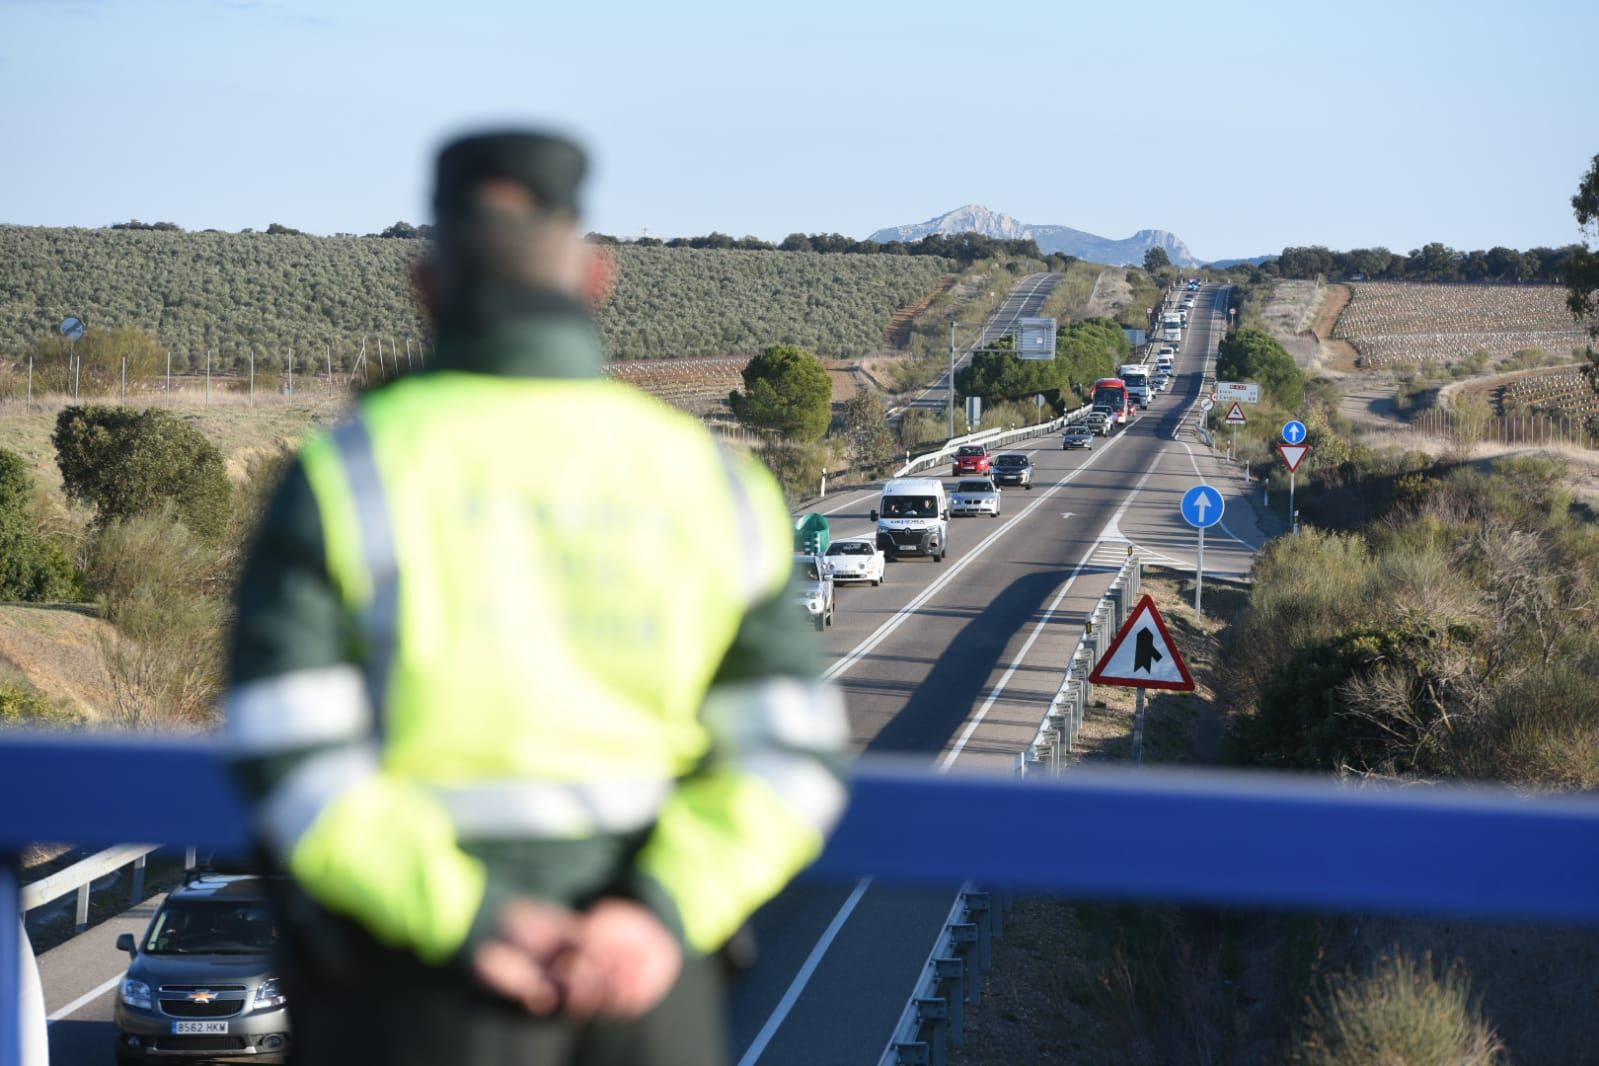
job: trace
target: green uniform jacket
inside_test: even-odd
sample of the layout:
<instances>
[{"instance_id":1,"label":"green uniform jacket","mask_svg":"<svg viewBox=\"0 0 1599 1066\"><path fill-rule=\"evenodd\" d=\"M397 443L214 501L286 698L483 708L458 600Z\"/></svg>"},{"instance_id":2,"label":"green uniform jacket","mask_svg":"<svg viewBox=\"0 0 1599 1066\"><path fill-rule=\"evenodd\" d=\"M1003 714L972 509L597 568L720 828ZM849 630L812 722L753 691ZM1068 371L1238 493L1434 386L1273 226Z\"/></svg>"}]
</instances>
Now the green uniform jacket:
<instances>
[{"instance_id":1,"label":"green uniform jacket","mask_svg":"<svg viewBox=\"0 0 1599 1066\"><path fill-rule=\"evenodd\" d=\"M771 476L752 461L725 451L693 420L598 374L604 353L590 319L576 303L548 295L509 316L442 327L429 369L368 394L353 421L306 445L270 504L240 582L226 728L237 777L256 800L259 836L314 900L366 927L377 939L442 964L490 933L501 902L514 894L578 905L604 894L644 901L695 951L711 952L815 855L843 804L842 759L848 732L838 691L818 679L819 650L788 594L788 519Z\"/></svg>"}]
</instances>

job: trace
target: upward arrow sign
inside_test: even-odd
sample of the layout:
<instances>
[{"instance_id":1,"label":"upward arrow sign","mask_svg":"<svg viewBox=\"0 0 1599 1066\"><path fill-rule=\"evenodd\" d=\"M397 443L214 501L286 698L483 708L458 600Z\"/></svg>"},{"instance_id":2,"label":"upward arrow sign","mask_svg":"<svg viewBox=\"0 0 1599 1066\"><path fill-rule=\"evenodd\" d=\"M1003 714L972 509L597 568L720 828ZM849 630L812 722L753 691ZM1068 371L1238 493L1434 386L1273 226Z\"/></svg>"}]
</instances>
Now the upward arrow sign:
<instances>
[{"instance_id":1,"label":"upward arrow sign","mask_svg":"<svg viewBox=\"0 0 1599 1066\"><path fill-rule=\"evenodd\" d=\"M1194 506L1201 524L1206 521L1208 512L1212 505L1211 499L1207 493L1200 493L1196 498Z\"/></svg>"}]
</instances>

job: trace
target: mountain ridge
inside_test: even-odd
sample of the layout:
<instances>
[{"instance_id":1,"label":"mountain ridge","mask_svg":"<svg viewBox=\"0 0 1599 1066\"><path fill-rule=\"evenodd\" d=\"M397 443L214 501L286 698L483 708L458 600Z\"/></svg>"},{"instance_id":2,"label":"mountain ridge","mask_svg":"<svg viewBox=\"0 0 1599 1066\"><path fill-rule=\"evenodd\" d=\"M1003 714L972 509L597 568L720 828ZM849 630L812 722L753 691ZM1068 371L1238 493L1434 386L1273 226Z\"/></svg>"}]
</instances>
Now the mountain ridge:
<instances>
[{"instance_id":1,"label":"mountain ridge","mask_svg":"<svg viewBox=\"0 0 1599 1066\"><path fill-rule=\"evenodd\" d=\"M1142 265L1145 252L1154 247L1162 248L1175 266L1196 267L1203 264L1174 233L1159 229L1140 229L1130 237L1118 240L1061 225L1029 224L980 204L967 204L920 223L882 228L872 233L868 239L874 241L914 241L933 234L948 235L974 233L998 239L1034 239L1042 252L1068 254L1084 260L1112 265Z\"/></svg>"}]
</instances>

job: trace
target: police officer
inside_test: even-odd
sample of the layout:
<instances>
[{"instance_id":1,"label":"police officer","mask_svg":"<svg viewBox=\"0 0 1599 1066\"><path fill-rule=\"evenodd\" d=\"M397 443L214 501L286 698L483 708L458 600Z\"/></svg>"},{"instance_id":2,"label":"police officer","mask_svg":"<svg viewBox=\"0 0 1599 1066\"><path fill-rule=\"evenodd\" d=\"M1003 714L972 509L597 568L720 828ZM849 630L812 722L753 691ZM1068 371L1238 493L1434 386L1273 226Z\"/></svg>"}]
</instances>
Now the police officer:
<instances>
[{"instance_id":1,"label":"police officer","mask_svg":"<svg viewBox=\"0 0 1599 1066\"><path fill-rule=\"evenodd\" d=\"M839 694L818 679L816 651L784 592L791 568L790 526L776 482L755 462L719 446L698 422L598 373L605 353L584 301L608 288L606 263L580 236L577 195L586 164L580 148L560 137L514 131L466 137L445 147L437 162L435 244L417 279L436 330L436 354L425 370L368 393L351 419L303 448L271 503L241 579L226 716L235 773L255 802L256 827L266 853L288 874L285 975L297 1064L714 1063L726 1057L718 948L817 853L844 800L839 766L846 730Z\"/></svg>"}]
</instances>

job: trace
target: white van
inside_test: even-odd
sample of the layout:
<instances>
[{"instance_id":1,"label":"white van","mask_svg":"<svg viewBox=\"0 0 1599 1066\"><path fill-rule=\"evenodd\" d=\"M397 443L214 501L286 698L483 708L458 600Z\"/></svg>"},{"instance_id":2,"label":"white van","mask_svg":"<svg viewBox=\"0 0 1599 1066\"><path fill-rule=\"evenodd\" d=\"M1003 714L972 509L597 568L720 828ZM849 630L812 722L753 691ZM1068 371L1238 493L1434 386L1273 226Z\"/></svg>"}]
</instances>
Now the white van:
<instances>
[{"instance_id":1,"label":"white van","mask_svg":"<svg viewBox=\"0 0 1599 1066\"><path fill-rule=\"evenodd\" d=\"M870 512L870 517L877 525L876 542L890 562L900 555L927 555L940 562L947 553L949 505L943 483L935 478L902 478L888 481L883 488L877 508Z\"/></svg>"}]
</instances>

